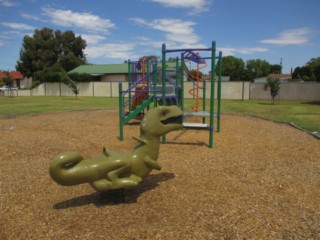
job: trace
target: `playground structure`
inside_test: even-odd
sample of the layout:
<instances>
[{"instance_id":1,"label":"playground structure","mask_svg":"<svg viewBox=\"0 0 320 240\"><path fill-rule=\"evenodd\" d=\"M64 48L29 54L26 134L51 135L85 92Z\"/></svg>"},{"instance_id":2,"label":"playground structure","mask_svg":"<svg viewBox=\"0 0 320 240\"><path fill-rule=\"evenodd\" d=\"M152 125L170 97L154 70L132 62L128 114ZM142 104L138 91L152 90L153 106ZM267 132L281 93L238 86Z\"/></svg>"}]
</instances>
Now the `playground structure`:
<instances>
[{"instance_id":1,"label":"playground structure","mask_svg":"<svg viewBox=\"0 0 320 240\"><path fill-rule=\"evenodd\" d=\"M202 123L183 123L184 128L193 128L209 130L209 147L212 148L214 144L214 117L218 118L216 131L220 133L221 107L221 63L222 53L216 54L216 44L213 40L211 48L179 49L167 49L165 44L162 45L162 51L161 68L158 64L157 60L145 57L138 61L128 61L129 86L127 90L123 90L122 83L119 83L119 130L120 140L123 141L124 125L141 113L153 103L153 107L160 105L175 105L181 108L185 117L202 117ZM189 92L194 98L196 103L192 108L193 112L185 113L184 98L184 80L192 81L194 86ZM167 54L171 53L180 53L180 58L176 56L174 74L168 73L168 67ZM210 82L210 111L207 113L206 104L206 100L207 82ZM200 73L200 70L210 65L210 73L207 79L203 78ZM198 73L196 76L191 75L191 70L187 68L186 62L192 63L197 65L196 69L192 71ZM216 86L217 81L217 112L214 105ZM209 124L205 124L206 118L209 118ZM203 54L209 52L209 56L202 56ZM165 143L165 136L163 136L162 143ZM202 111L199 111L202 106Z\"/></svg>"}]
</instances>

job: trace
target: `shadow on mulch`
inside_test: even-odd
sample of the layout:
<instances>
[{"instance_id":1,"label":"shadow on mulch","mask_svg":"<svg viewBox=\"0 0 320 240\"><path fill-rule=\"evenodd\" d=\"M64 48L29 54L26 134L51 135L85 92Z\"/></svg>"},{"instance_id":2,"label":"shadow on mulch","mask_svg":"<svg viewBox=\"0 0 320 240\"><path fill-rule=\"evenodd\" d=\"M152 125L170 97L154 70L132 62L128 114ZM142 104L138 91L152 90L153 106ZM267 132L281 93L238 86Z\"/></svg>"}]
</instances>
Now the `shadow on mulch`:
<instances>
[{"instance_id":1,"label":"shadow on mulch","mask_svg":"<svg viewBox=\"0 0 320 240\"><path fill-rule=\"evenodd\" d=\"M185 130L185 129L181 131L180 132L180 133L171 140L166 141L167 144L180 145L187 145L185 146L189 145L200 146L205 146L209 147L209 144L201 141L192 142L180 141L178 140L183 137L183 135L189 130Z\"/></svg>"},{"instance_id":2,"label":"shadow on mulch","mask_svg":"<svg viewBox=\"0 0 320 240\"><path fill-rule=\"evenodd\" d=\"M58 210L89 205L94 205L98 208L108 205L125 204L129 204L136 203L140 195L145 192L153 189L159 186L159 183L172 179L175 177L174 173L165 172L160 174L149 175L145 178L139 187L131 189L124 189L102 192L104 193L94 192L94 193L77 197L54 204L53 208Z\"/></svg>"},{"instance_id":3,"label":"shadow on mulch","mask_svg":"<svg viewBox=\"0 0 320 240\"><path fill-rule=\"evenodd\" d=\"M197 141L199 142L180 142L169 141L165 142L168 144L179 145L187 145L185 146L189 145L200 146L204 146L209 147L209 144L203 142Z\"/></svg>"}]
</instances>

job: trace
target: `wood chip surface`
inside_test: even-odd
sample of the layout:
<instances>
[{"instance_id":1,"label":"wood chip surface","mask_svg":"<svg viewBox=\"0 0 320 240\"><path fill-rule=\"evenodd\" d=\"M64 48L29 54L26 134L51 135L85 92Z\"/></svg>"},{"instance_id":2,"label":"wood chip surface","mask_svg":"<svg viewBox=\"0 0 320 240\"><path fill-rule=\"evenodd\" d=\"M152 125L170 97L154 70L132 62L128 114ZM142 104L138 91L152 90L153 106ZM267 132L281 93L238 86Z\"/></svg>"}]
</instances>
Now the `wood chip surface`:
<instances>
[{"instance_id":1,"label":"wood chip surface","mask_svg":"<svg viewBox=\"0 0 320 240\"><path fill-rule=\"evenodd\" d=\"M87 184L68 187L63 187L55 183L49 176L48 169L51 159L62 152L73 150L78 151L86 158L92 158L101 153L103 146L118 152L128 152L137 144L131 137L140 135L138 121L124 127L125 138L123 142L119 142L118 114L117 110L97 110L72 112L30 116L0 120L0 239L166 239L204 239L208 240L225 239L320 239L320 141L309 134L287 125L245 116L223 115L221 122L221 132L214 135L214 149L208 148L209 136L208 131L198 130L182 130L167 135L167 144L161 145L159 161L163 170L151 172L137 188L125 190L125 203L100 205L100 195Z\"/></svg>"}]
</instances>

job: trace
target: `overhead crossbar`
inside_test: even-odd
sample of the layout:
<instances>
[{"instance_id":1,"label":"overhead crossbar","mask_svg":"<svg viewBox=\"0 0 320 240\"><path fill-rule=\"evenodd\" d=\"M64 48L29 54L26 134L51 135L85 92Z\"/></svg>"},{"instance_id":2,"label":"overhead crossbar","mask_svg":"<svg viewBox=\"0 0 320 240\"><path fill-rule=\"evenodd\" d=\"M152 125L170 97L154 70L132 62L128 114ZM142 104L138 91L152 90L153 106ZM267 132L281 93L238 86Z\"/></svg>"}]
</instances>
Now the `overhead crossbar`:
<instances>
[{"instance_id":1,"label":"overhead crossbar","mask_svg":"<svg viewBox=\"0 0 320 240\"><path fill-rule=\"evenodd\" d=\"M178 52L193 51L210 51L213 49L211 48L195 48L191 49L176 49L166 50L166 53L174 52Z\"/></svg>"}]
</instances>

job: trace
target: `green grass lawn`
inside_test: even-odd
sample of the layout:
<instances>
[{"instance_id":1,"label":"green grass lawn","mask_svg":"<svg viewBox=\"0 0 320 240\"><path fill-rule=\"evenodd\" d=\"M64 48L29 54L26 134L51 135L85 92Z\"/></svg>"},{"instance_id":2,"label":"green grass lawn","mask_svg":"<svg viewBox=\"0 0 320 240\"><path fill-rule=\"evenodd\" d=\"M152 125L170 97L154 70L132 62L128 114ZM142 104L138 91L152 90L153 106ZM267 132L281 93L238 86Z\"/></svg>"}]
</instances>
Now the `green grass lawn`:
<instances>
[{"instance_id":1,"label":"green grass lawn","mask_svg":"<svg viewBox=\"0 0 320 240\"><path fill-rule=\"evenodd\" d=\"M271 100L222 100L222 104L221 108L222 113L251 115L271 120L286 122L291 122L300 127L304 129L312 132L316 131L316 132L320 133L320 102L312 102L290 101L276 101L275 104L271 104ZM193 100L187 99L185 102L185 109L191 109L191 105L195 102ZM207 101L207 106L209 106L209 101ZM217 109L216 103L215 108Z\"/></svg>"},{"instance_id":2,"label":"green grass lawn","mask_svg":"<svg viewBox=\"0 0 320 240\"><path fill-rule=\"evenodd\" d=\"M245 114L252 115L272 120L291 122L309 131L315 131L320 132L320 102L279 101L277 101L274 105L270 104L270 100L266 101L260 100L222 100L222 114L226 113L239 114ZM40 114L54 112L58 112L78 110L103 109L118 109L118 98L92 97L80 97L77 99L74 97L54 97L44 96L42 97L16 97L12 98L4 97L0 97L0 118L12 118L24 115ZM194 104L194 100L188 99L185 102L185 108L186 110L190 109L192 104ZM209 100L207 103L209 109Z\"/></svg>"},{"instance_id":3,"label":"green grass lawn","mask_svg":"<svg viewBox=\"0 0 320 240\"><path fill-rule=\"evenodd\" d=\"M78 97L78 100L74 97L66 97L44 96L36 96L34 97L13 97L15 98L1 97L0 100L0 118L10 118L19 116L23 115L44 114L42 113L58 112L78 110L105 109L118 109L118 98L83 97Z\"/></svg>"},{"instance_id":4,"label":"green grass lawn","mask_svg":"<svg viewBox=\"0 0 320 240\"><path fill-rule=\"evenodd\" d=\"M252 115L272 120L287 122L291 122L309 131L316 131L320 133L320 102L310 102L288 101L277 101L274 105L270 104L270 101L265 101L251 100L249 101L229 101L223 102L222 112L227 113L240 113Z\"/></svg>"}]
</instances>

